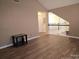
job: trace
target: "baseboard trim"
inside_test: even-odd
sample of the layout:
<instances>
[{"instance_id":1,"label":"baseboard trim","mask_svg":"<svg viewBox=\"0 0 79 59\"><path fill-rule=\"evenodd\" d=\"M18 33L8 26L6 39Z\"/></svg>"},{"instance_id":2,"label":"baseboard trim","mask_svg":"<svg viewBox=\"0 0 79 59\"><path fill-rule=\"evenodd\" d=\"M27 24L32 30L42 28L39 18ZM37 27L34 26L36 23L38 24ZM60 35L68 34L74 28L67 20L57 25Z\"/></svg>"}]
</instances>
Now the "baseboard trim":
<instances>
[{"instance_id":1,"label":"baseboard trim","mask_svg":"<svg viewBox=\"0 0 79 59\"><path fill-rule=\"evenodd\" d=\"M14 45L12 44L7 44L9 45L1 46L0 49L3 49ZM27 38L27 40L30 40L35 39L41 36L34 36L36 37Z\"/></svg>"},{"instance_id":2,"label":"baseboard trim","mask_svg":"<svg viewBox=\"0 0 79 59\"><path fill-rule=\"evenodd\" d=\"M10 44L0 47L0 49L2 49L12 46L14 44Z\"/></svg>"},{"instance_id":3,"label":"baseboard trim","mask_svg":"<svg viewBox=\"0 0 79 59\"><path fill-rule=\"evenodd\" d=\"M73 36L65 35L65 37L73 38L78 39L79 39L79 37L75 36Z\"/></svg>"},{"instance_id":4,"label":"baseboard trim","mask_svg":"<svg viewBox=\"0 0 79 59\"><path fill-rule=\"evenodd\" d=\"M28 40L30 40L35 39L40 37L41 36L36 36L34 37L28 38Z\"/></svg>"},{"instance_id":5,"label":"baseboard trim","mask_svg":"<svg viewBox=\"0 0 79 59\"><path fill-rule=\"evenodd\" d=\"M66 37L72 38L79 39L79 37L77 36L76 36L64 35L60 34L62 35L56 34L52 34L54 35Z\"/></svg>"}]
</instances>

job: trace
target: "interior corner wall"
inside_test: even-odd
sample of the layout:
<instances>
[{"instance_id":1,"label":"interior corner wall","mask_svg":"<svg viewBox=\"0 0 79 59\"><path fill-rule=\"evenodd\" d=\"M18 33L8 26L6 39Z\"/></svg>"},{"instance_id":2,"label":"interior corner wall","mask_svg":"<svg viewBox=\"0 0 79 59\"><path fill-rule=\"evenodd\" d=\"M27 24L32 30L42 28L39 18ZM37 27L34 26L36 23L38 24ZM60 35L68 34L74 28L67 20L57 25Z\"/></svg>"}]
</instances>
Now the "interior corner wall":
<instances>
[{"instance_id":1,"label":"interior corner wall","mask_svg":"<svg viewBox=\"0 0 79 59\"><path fill-rule=\"evenodd\" d=\"M70 28L69 35L74 36L79 36L79 2L78 4L70 5L71 6L66 6L59 8L58 8L51 10L52 12L66 20L69 21L70 25Z\"/></svg>"},{"instance_id":2,"label":"interior corner wall","mask_svg":"<svg viewBox=\"0 0 79 59\"><path fill-rule=\"evenodd\" d=\"M10 35L11 36L15 34L17 34L24 33L28 35L28 37L30 37L34 36L38 34L38 27L37 12L40 11L44 11L45 13L46 9L41 6L36 0L19 0L19 2L15 2L14 0L0 0L0 47L11 43Z\"/></svg>"}]
</instances>

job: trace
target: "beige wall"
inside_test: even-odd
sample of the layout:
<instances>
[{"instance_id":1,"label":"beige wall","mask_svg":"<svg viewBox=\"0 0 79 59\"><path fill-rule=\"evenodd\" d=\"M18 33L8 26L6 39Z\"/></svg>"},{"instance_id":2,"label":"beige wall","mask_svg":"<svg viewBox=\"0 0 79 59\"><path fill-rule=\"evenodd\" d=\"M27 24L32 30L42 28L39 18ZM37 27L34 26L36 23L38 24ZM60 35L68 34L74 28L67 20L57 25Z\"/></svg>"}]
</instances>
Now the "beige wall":
<instances>
[{"instance_id":1,"label":"beige wall","mask_svg":"<svg viewBox=\"0 0 79 59\"><path fill-rule=\"evenodd\" d=\"M79 4L75 4L75 5L66 6L61 8L53 9L55 10L49 10L53 12L64 19L68 21L69 21L70 25L70 34L69 35L75 36L79 36Z\"/></svg>"},{"instance_id":2,"label":"beige wall","mask_svg":"<svg viewBox=\"0 0 79 59\"><path fill-rule=\"evenodd\" d=\"M33 0L18 0L21 2L14 2L14 0L0 0L0 46L1 46L11 43L10 40L10 36L14 34L24 33L28 35L28 37L30 37L34 36L38 34L38 27L37 12L40 11L44 11L45 12L46 11L37 1Z\"/></svg>"}]
</instances>

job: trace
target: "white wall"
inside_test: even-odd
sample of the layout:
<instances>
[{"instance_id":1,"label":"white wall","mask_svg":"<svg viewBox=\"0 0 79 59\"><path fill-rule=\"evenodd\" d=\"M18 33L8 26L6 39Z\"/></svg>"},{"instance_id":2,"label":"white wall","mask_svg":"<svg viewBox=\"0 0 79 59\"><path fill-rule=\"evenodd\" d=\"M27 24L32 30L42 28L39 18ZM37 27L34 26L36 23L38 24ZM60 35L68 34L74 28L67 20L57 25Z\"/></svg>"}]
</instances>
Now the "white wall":
<instances>
[{"instance_id":1,"label":"white wall","mask_svg":"<svg viewBox=\"0 0 79 59\"><path fill-rule=\"evenodd\" d=\"M47 10L43 8L37 1L38 0L19 0L19 2L15 2L14 0L0 0L0 46L1 46L11 43L10 40L10 36L14 34L24 33L28 35L28 37L30 37L34 36L38 34L38 27L37 12L40 11L45 11Z\"/></svg>"}]
</instances>

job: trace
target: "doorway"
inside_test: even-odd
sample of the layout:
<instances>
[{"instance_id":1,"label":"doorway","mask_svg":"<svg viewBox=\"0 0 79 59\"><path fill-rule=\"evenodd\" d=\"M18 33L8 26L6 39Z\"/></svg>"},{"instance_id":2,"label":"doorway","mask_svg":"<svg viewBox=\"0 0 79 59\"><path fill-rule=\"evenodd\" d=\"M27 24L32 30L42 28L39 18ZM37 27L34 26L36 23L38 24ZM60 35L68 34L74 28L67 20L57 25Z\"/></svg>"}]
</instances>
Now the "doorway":
<instances>
[{"instance_id":1,"label":"doorway","mask_svg":"<svg viewBox=\"0 0 79 59\"><path fill-rule=\"evenodd\" d=\"M38 12L38 27L39 33L47 33L48 31L48 16L47 12L39 11Z\"/></svg>"}]
</instances>

